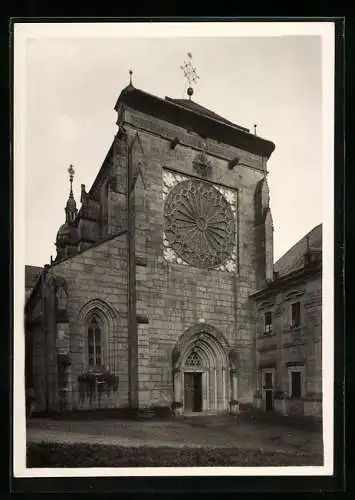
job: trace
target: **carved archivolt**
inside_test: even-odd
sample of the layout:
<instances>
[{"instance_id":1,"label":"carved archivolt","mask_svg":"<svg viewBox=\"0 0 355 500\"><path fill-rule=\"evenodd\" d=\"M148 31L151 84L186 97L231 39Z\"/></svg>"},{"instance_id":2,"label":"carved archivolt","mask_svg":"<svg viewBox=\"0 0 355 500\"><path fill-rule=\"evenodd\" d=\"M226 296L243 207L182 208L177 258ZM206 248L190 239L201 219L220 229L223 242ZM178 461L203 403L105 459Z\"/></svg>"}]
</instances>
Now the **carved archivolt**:
<instances>
[{"instance_id":1,"label":"carved archivolt","mask_svg":"<svg viewBox=\"0 0 355 500\"><path fill-rule=\"evenodd\" d=\"M164 213L164 256L169 261L187 264L202 268L219 268L223 270L232 271L236 270L236 193L231 190L215 186L209 183L165 171L164 178L164 196L165 200Z\"/></svg>"}]
</instances>

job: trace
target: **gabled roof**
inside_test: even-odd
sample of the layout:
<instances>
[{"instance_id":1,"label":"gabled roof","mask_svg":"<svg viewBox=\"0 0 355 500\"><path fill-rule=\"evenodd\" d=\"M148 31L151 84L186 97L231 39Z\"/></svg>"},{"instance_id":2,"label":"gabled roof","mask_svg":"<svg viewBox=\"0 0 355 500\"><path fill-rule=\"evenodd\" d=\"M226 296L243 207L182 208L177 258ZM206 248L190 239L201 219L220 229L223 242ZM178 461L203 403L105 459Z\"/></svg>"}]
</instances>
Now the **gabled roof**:
<instances>
[{"instance_id":1,"label":"gabled roof","mask_svg":"<svg viewBox=\"0 0 355 500\"><path fill-rule=\"evenodd\" d=\"M25 300L26 302L28 298L36 284L39 277L43 269L42 267L37 266L25 265Z\"/></svg>"},{"instance_id":2,"label":"gabled roof","mask_svg":"<svg viewBox=\"0 0 355 500\"><path fill-rule=\"evenodd\" d=\"M283 288L289 288L291 284L295 284L298 280L303 280L308 277L319 275L322 269L322 223L315 227L303 237L274 264L274 272L277 273L273 281L268 282L264 287L251 295L254 299L258 299L269 296L271 294L277 293ZM306 254L313 256L308 262L305 259Z\"/></svg>"},{"instance_id":3,"label":"gabled roof","mask_svg":"<svg viewBox=\"0 0 355 500\"><path fill-rule=\"evenodd\" d=\"M274 265L274 271L278 273L280 277L303 267L304 265L304 257L307 250L307 237L309 242L309 250L313 253L318 253L322 251L322 224L319 224L310 231L286 252Z\"/></svg>"},{"instance_id":4,"label":"gabled roof","mask_svg":"<svg viewBox=\"0 0 355 500\"><path fill-rule=\"evenodd\" d=\"M272 142L254 134L251 134L248 129L235 124L206 108L194 102L187 99L177 99L167 98L163 99L136 88L131 84L123 89L115 105L115 109L119 114L122 104L141 112L193 131L201 136L209 137L217 141L232 145L241 149L268 159L276 147Z\"/></svg>"},{"instance_id":5,"label":"gabled roof","mask_svg":"<svg viewBox=\"0 0 355 500\"><path fill-rule=\"evenodd\" d=\"M249 132L249 129L239 126L210 110L189 99L173 99L165 96L165 100L188 109L192 111L208 117L226 124L230 126L235 127L246 132Z\"/></svg>"},{"instance_id":6,"label":"gabled roof","mask_svg":"<svg viewBox=\"0 0 355 500\"><path fill-rule=\"evenodd\" d=\"M37 280L43 269L42 267L36 266L26 265L25 268L25 285L26 289L28 288L32 288L35 284Z\"/></svg>"},{"instance_id":7,"label":"gabled roof","mask_svg":"<svg viewBox=\"0 0 355 500\"><path fill-rule=\"evenodd\" d=\"M267 283L263 288L251 294L250 297L257 299L264 298L279 292L280 290L284 289L288 289L296 284L296 283L315 276L318 276L322 269L322 264L321 260L315 260L307 265L291 271L287 273L280 276L276 279Z\"/></svg>"}]
</instances>

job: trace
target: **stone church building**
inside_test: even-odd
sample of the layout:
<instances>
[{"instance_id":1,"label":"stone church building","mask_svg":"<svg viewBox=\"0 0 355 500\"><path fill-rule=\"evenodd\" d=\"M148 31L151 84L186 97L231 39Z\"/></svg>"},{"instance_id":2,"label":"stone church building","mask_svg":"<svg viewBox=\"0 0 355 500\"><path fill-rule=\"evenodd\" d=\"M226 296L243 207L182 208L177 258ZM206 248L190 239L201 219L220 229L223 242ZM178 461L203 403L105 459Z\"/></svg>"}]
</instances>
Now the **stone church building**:
<instances>
[{"instance_id":1,"label":"stone church building","mask_svg":"<svg viewBox=\"0 0 355 500\"><path fill-rule=\"evenodd\" d=\"M79 210L73 195L72 186L74 171L70 168L70 190L65 209L65 219L57 234L55 259L45 266L29 293L25 308L26 366L26 389L33 396L35 410L59 411L95 408L127 408L135 411L171 407L176 414L238 412L251 406L288 412L319 414L321 410L321 240L302 246L273 266L273 223L269 205L267 163L275 147L273 143L219 116L189 99L157 98L129 84L121 93L116 104L118 132L89 191L82 184ZM294 306L299 321L293 325L283 307L285 301L301 303L301 312ZM300 371L302 380L292 374Z\"/></svg>"}]
</instances>

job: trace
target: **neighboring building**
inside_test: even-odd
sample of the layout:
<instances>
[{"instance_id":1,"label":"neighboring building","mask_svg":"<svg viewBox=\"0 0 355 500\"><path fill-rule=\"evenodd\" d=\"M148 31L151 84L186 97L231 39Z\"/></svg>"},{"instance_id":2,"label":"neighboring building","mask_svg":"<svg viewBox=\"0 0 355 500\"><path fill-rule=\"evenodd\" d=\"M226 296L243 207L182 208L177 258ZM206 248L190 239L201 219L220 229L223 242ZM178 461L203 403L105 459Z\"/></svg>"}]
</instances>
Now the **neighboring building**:
<instances>
[{"instance_id":1,"label":"neighboring building","mask_svg":"<svg viewBox=\"0 0 355 500\"><path fill-rule=\"evenodd\" d=\"M26 265L25 268L25 305L28 299L32 292L43 270L43 268L36 266ZM26 334L25 340L26 344L26 354L25 373L26 389L27 391L32 388L32 378L33 358L32 343L32 339L30 335Z\"/></svg>"},{"instance_id":2,"label":"neighboring building","mask_svg":"<svg viewBox=\"0 0 355 500\"><path fill-rule=\"evenodd\" d=\"M25 267L25 300L26 302L33 289L43 269L42 267L27 265Z\"/></svg>"},{"instance_id":3,"label":"neighboring building","mask_svg":"<svg viewBox=\"0 0 355 500\"><path fill-rule=\"evenodd\" d=\"M287 414L295 413L322 416L322 249L322 228L320 224L304 237L275 263L275 279L254 295L257 313L260 317L256 338L257 387L256 395L256 404L266 410L275 409Z\"/></svg>"},{"instance_id":4,"label":"neighboring building","mask_svg":"<svg viewBox=\"0 0 355 500\"><path fill-rule=\"evenodd\" d=\"M130 85L121 92L116 105L118 132L90 191L81 185L81 207L78 211L71 187L66 207L66 221L59 229L56 242L57 254L55 261L45 267L43 279L39 279L27 303L26 312L26 335L31 341L31 384L35 392L37 409L123 408L144 409L152 407L173 406L178 413L201 412L207 413L236 412L260 403L256 393L258 381L255 335L259 322L252 296L273 280L273 228L267 182L267 161L275 148L274 144L223 118L190 100L159 99ZM71 167L69 171L71 186L74 173Z\"/></svg>"}]
</instances>

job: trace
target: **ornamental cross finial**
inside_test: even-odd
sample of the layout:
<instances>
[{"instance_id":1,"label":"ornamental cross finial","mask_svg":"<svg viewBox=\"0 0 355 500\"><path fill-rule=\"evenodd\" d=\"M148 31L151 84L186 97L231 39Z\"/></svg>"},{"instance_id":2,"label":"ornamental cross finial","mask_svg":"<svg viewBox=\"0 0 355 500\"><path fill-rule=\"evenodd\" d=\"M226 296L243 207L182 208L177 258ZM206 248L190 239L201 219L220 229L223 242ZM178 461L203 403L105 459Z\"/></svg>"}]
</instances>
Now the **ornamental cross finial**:
<instances>
[{"instance_id":1,"label":"ornamental cross finial","mask_svg":"<svg viewBox=\"0 0 355 500\"><path fill-rule=\"evenodd\" d=\"M193 93L193 89L191 86L193 83L196 84L200 78L196 72L196 68L192 66L192 55L189 51L187 55L188 55L189 61L184 61L184 65L179 66L184 71L184 76L187 80L189 85L187 92L190 100Z\"/></svg>"},{"instance_id":2,"label":"ornamental cross finial","mask_svg":"<svg viewBox=\"0 0 355 500\"><path fill-rule=\"evenodd\" d=\"M73 196L72 189L72 185L75 171L74 168L72 164L71 163L68 169L70 184L70 194L71 198Z\"/></svg>"},{"instance_id":3,"label":"ornamental cross finial","mask_svg":"<svg viewBox=\"0 0 355 500\"><path fill-rule=\"evenodd\" d=\"M73 165L70 165L68 169L68 171L70 178L70 182L73 182L73 179L75 171Z\"/></svg>"}]
</instances>

